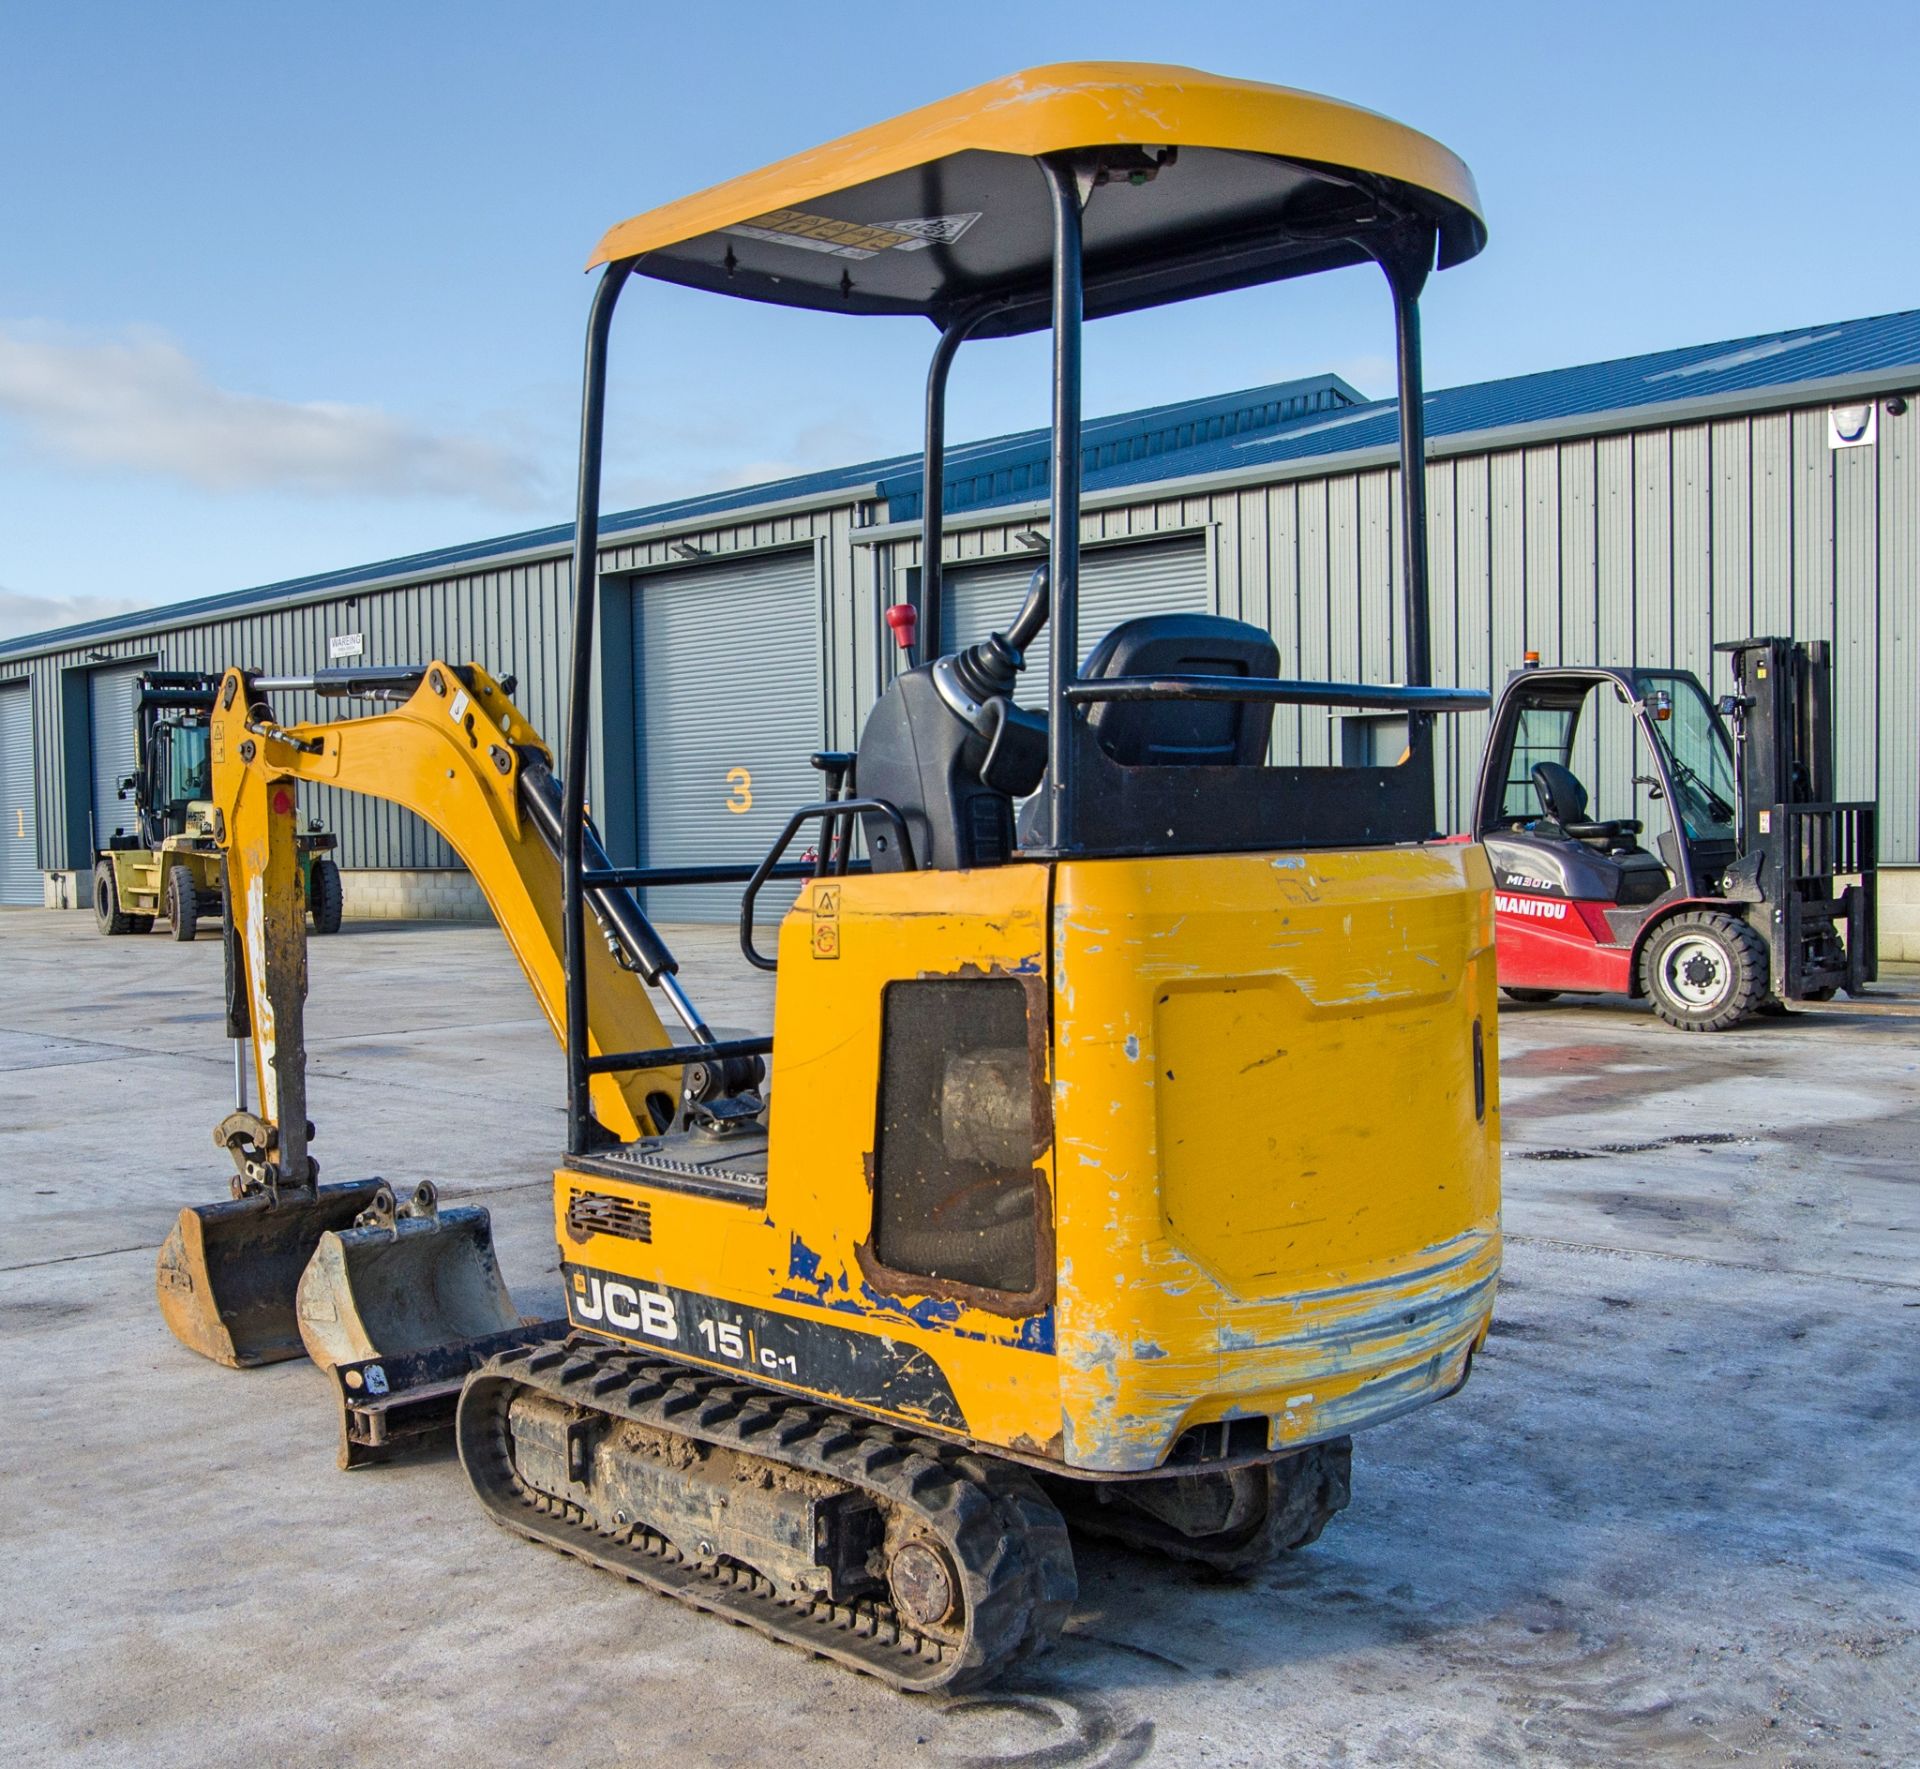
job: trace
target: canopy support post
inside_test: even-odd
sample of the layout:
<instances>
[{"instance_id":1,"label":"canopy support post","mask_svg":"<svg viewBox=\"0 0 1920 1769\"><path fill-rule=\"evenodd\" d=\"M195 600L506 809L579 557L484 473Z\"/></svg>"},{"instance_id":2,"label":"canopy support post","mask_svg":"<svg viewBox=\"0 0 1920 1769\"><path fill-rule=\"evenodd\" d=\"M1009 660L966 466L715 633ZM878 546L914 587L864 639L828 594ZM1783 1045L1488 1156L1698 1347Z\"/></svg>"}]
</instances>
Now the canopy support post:
<instances>
[{"instance_id":1,"label":"canopy support post","mask_svg":"<svg viewBox=\"0 0 1920 1769\"><path fill-rule=\"evenodd\" d=\"M597 556L608 346L613 313L634 261L623 259L608 264L594 293L585 348L574 552L570 690L562 806L563 917L567 1090L567 1154L587 1154L590 1140L590 1072L583 875L585 815L593 659L597 608Z\"/></svg>"},{"instance_id":2,"label":"canopy support post","mask_svg":"<svg viewBox=\"0 0 1920 1769\"><path fill-rule=\"evenodd\" d=\"M1414 687L1431 683L1430 611L1428 598L1424 399L1418 300L1431 266L1435 238L1430 224L1417 227L1417 243L1379 259L1392 295L1395 322L1401 498L1400 542L1405 636L1405 682Z\"/></svg>"},{"instance_id":3,"label":"canopy support post","mask_svg":"<svg viewBox=\"0 0 1920 1769\"><path fill-rule=\"evenodd\" d=\"M943 617L941 602L942 554L944 542L944 484L946 393L950 371L959 346L998 303L984 300L961 308L944 326L929 365L925 396L919 612L922 633L921 656L930 658L939 654Z\"/></svg>"},{"instance_id":4,"label":"canopy support post","mask_svg":"<svg viewBox=\"0 0 1920 1769\"><path fill-rule=\"evenodd\" d=\"M1078 572L1080 549L1082 323L1083 319L1082 186L1077 166L1065 156L1049 156L1038 161L1049 185L1053 229L1052 298L1052 388L1049 543L1049 571L1052 630L1048 690L1049 721L1047 778L1050 850L1064 855L1078 845L1076 783L1073 767L1073 709L1066 694L1077 675Z\"/></svg>"}]
</instances>

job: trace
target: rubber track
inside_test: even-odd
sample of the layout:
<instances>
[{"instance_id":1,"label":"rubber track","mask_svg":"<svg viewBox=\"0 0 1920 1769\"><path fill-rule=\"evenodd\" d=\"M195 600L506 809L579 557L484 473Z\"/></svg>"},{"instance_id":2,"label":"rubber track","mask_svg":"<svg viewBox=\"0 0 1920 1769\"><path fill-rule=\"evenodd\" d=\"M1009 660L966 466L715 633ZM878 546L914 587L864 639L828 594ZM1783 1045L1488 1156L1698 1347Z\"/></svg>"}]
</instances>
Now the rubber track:
<instances>
[{"instance_id":1,"label":"rubber track","mask_svg":"<svg viewBox=\"0 0 1920 1769\"><path fill-rule=\"evenodd\" d=\"M456 1430L461 1462L489 1514L504 1527L711 1613L910 1691L976 1688L1058 1636L1078 1592L1069 1539L1061 1515L1028 1473L1012 1465L692 1367L576 1335L563 1343L512 1348L476 1370L462 1392ZM845 1602L786 1591L739 1562L692 1562L644 1522L619 1531L602 1531L576 1505L526 1485L512 1466L508 1410L517 1389L536 1391L581 1407L828 1477L869 1493L890 1513L908 1512L947 1549L966 1601L966 1629L957 1641L914 1629L878 1596Z\"/></svg>"}]
</instances>

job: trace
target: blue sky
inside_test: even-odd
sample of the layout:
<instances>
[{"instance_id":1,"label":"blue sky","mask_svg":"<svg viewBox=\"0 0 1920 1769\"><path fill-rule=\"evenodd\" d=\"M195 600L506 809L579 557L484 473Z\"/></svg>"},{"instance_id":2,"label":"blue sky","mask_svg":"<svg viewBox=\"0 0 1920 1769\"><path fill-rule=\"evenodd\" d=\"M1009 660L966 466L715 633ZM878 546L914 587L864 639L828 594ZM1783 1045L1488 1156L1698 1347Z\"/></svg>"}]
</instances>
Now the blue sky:
<instances>
[{"instance_id":1,"label":"blue sky","mask_svg":"<svg viewBox=\"0 0 1920 1769\"><path fill-rule=\"evenodd\" d=\"M1023 66L1063 59L1161 59L1305 87L1369 105L1439 136L1475 169L1492 231L1486 255L1432 283L1427 301L1428 381L1442 385L1920 305L1920 230L1911 225L1915 160L1907 87L1920 62L1920 7L1640 4L1048 4L626 5L108 3L9 0L0 24L0 636L564 519L569 514L586 252L610 222L837 134ZM914 447L928 326L788 313L643 283L623 305L616 337L608 503L615 507ZM1373 393L1388 390L1390 333L1378 276L1352 273L1108 322L1089 334L1087 409L1113 411L1331 369ZM957 438L1044 421L1044 343L1021 339L963 352L951 397Z\"/></svg>"}]
</instances>

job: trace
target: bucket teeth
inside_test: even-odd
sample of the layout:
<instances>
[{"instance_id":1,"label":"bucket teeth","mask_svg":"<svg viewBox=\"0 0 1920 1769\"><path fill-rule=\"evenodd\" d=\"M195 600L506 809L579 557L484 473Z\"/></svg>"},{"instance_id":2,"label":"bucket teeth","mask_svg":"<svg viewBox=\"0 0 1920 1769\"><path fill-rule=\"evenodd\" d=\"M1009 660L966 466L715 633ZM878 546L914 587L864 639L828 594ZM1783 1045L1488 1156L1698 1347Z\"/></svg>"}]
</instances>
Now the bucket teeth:
<instances>
[{"instance_id":1,"label":"bucket teeth","mask_svg":"<svg viewBox=\"0 0 1920 1769\"><path fill-rule=\"evenodd\" d=\"M301 1275L323 1236L350 1225L381 1189L380 1180L322 1186L273 1198L263 1194L183 1209L157 1256L156 1291L162 1317L180 1343L224 1366L239 1368L298 1358L304 1350L294 1303Z\"/></svg>"}]
</instances>

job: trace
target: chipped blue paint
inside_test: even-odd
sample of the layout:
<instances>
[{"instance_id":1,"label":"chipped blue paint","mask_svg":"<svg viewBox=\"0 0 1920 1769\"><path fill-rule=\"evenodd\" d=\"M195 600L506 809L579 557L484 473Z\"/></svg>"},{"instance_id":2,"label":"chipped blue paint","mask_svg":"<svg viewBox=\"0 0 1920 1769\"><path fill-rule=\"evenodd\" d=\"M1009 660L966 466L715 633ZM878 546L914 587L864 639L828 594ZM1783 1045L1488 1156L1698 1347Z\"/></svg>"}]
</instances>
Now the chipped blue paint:
<instances>
[{"instance_id":1,"label":"chipped blue paint","mask_svg":"<svg viewBox=\"0 0 1920 1769\"><path fill-rule=\"evenodd\" d=\"M820 1274L821 1261L819 1254L806 1245L797 1232L790 1234L789 1279L824 1286L825 1281ZM822 1287L820 1294L825 1295Z\"/></svg>"},{"instance_id":2,"label":"chipped blue paint","mask_svg":"<svg viewBox=\"0 0 1920 1769\"><path fill-rule=\"evenodd\" d=\"M1130 1033L1125 1040L1125 1052L1129 1060L1138 1062L1140 1054L1140 1048L1138 1036Z\"/></svg>"},{"instance_id":3,"label":"chipped blue paint","mask_svg":"<svg viewBox=\"0 0 1920 1769\"><path fill-rule=\"evenodd\" d=\"M1040 1314L1023 1320L1015 1342L1019 1348L1051 1355L1056 1349L1053 1307L1049 1307Z\"/></svg>"},{"instance_id":4,"label":"chipped blue paint","mask_svg":"<svg viewBox=\"0 0 1920 1769\"><path fill-rule=\"evenodd\" d=\"M777 1299L871 1319L904 1323L985 1343L1008 1343L999 1337L957 1326L962 1305L946 1298L925 1297L909 1305L875 1290L862 1278L855 1294L846 1271L828 1272L820 1254L808 1246L796 1232L790 1234L788 1283L775 1291ZM1016 1348L1050 1354L1056 1350L1052 1307L1037 1315L1023 1318L1012 1343Z\"/></svg>"}]
</instances>

